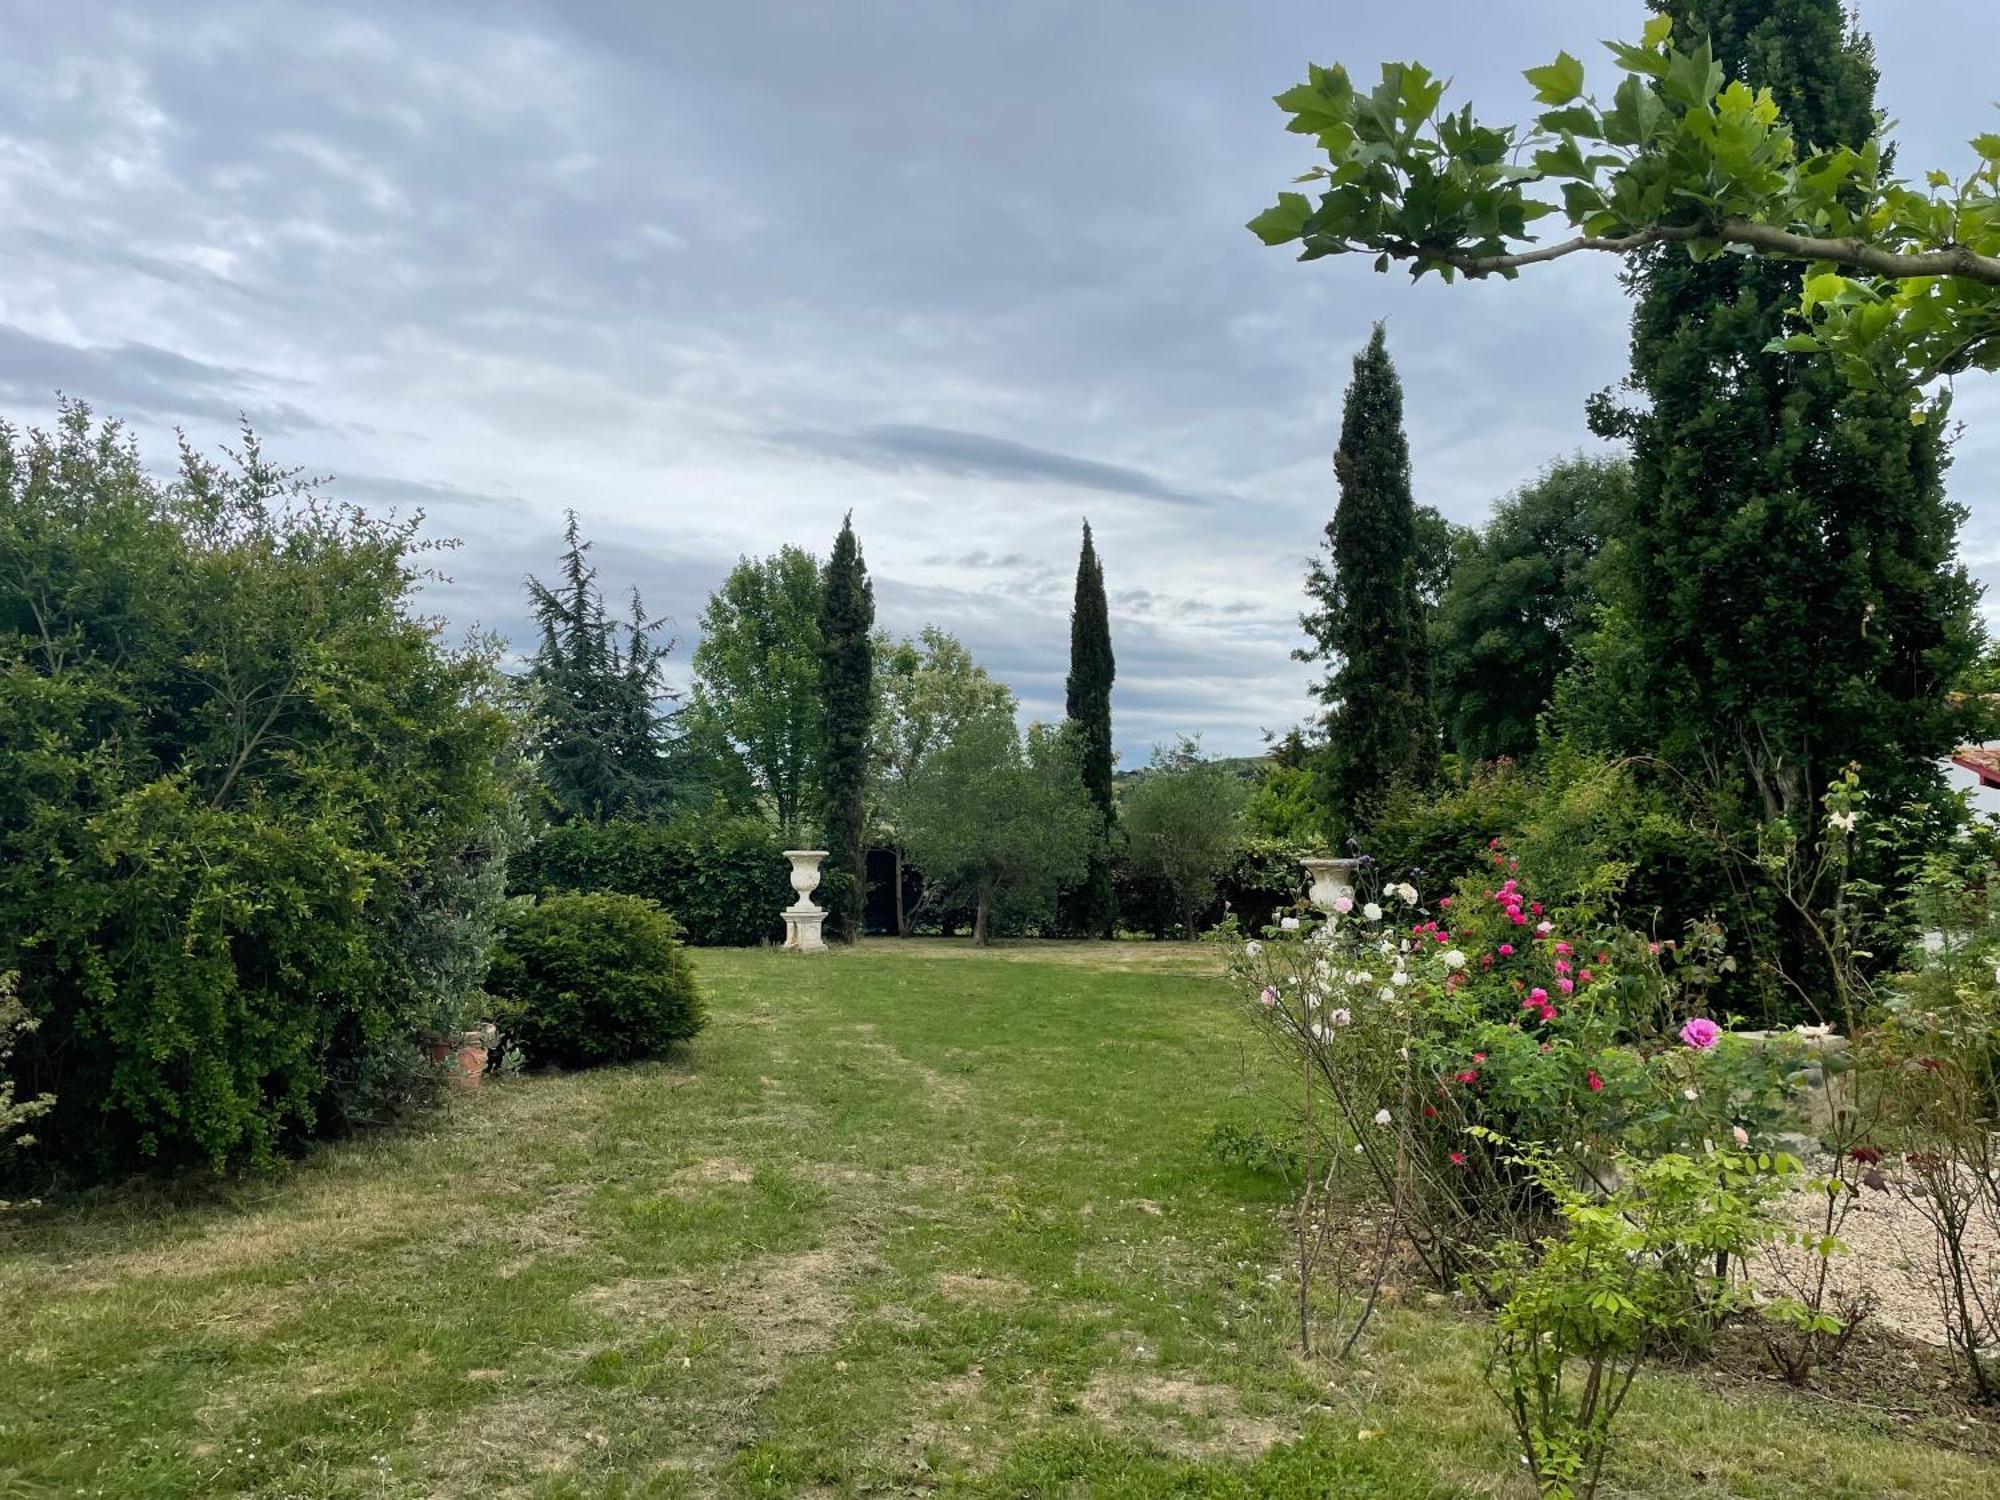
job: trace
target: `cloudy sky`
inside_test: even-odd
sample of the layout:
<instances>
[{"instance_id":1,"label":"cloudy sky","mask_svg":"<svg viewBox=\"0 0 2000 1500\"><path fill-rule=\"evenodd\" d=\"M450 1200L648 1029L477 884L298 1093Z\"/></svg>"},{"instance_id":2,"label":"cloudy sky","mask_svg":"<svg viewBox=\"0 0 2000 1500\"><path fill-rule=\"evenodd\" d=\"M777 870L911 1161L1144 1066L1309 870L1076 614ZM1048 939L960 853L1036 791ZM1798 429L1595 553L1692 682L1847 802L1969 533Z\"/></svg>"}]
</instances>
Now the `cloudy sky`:
<instances>
[{"instance_id":1,"label":"cloudy sky","mask_svg":"<svg viewBox=\"0 0 2000 1500\"><path fill-rule=\"evenodd\" d=\"M45 423L57 388L129 419L153 455L175 425L212 444L246 412L274 450L372 506L423 507L437 532L464 539L432 606L525 639L521 577L552 559L565 506L581 512L609 586L635 585L691 639L704 599L736 557L795 541L822 552L851 507L892 630L934 622L958 634L1040 714L1059 710L1077 529L1087 514L1105 556L1119 664L1117 738L1128 763L1174 732L1199 731L1216 752L1248 751L1304 714L1305 669L1292 662L1301 571L1334 500L1329 457L1350 356L1382 317L1404 379L1418 497L1469 523L1553 456L1591 446L1582 401L1622 375L1627 312L1608 263L1575 259L1508 286L1416 287L1344 261L1299 267L1240 228L1310 157L1269 102L1307 63L1421 58L1496 118L1526 111L1520 72L1566 47L1599 69L1596 37L1637 33L1638 3L1129 0L563 0L98 5L0 1L0 413ZM1989 128L2000 15L1989 0L1863 1L1908 166L1964 164L1966 137ZM1972 511L1965 552L1983 576L2000 580L2000 379L1961 385L1954 495Z\"/></svg>"}]
</instances>

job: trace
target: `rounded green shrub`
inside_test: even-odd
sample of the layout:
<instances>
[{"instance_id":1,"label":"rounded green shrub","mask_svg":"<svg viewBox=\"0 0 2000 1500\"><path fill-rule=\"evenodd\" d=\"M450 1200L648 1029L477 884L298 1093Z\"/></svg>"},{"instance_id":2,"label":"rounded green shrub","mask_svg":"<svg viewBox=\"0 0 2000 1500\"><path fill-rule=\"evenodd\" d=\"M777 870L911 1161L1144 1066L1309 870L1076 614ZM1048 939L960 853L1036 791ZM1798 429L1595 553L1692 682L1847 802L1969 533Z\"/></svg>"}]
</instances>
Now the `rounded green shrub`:
<instances>
[{"instance_id":1,"label":"rounded green shrub","mask_svg":"<svg viewBox=\"0 0 2000 1500\"><path fill-rule=\"evenodd\" d=\"M674 921L654 902L640 897L604 892L555 895L513 907L505 916L487 980L509 1046L518 1047L531 1064L591 1065L653 1057L698 1033L706 1021L705 1008Z\"/></svg>"}]
</instances>

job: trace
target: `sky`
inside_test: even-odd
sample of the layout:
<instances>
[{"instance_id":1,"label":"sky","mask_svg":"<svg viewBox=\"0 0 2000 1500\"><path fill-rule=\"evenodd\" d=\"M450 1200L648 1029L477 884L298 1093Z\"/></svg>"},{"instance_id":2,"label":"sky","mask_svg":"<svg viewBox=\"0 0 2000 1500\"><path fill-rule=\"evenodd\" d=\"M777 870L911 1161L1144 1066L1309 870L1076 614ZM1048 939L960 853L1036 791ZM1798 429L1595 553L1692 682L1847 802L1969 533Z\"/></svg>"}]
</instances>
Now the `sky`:
<instances>
[{"instance_id":1,"label":"sky","mask_svg":"<svg viewBox=\"0 0 2000 1500\"><path fill-rule=\"evenodd\" d=\"M1318 60L1371 77L1380 61L1420 59L1496 120L1528 113L1523 70L1566 48L1602 75L1601 37L1637 35L1637 0L1408 0L1393 6L1283 0L819 0L431 0L113 5L0 0L0 416L46 425L59 390L129 422L150 459L168 461L173 428L214 447L247 415L274 457L332 477L334 492L375 509L424 510L429 533L462 541L423 603L452 622L530 641L522 578L552 569L566 507L579 513L609 592L636 587L680 636L672 672L683 682L703 603L735 560L794 542L823 555L850 509L875 582L879 624L904 635L930 622L960 636L1038 718L1060 715L1077 540L1087 516L1104 560L1118 663L1113 719L1124 764L1185 732L1216 754L1246 753L1308 715L1311 669L1294 661L1304 570L1336 498L1330 461L1350 359L1382 318L1404 383L1416 498L1467 524L1557 456L1602 448L1584 426L1584 399L1623 376L1629 311L1608 258L1574 257L1508 284L1416 285L1345 259L1300 266L1241 227L1313 159L1270 100ZM1863 0L1906 168L1967 165L1969 136L1991 128L2000 11L1987 0ZM2000 377L1961 381L1952 494L1969 512L1963 553L1981 579L2000 583Z\"/></svg>"}]
</instances>

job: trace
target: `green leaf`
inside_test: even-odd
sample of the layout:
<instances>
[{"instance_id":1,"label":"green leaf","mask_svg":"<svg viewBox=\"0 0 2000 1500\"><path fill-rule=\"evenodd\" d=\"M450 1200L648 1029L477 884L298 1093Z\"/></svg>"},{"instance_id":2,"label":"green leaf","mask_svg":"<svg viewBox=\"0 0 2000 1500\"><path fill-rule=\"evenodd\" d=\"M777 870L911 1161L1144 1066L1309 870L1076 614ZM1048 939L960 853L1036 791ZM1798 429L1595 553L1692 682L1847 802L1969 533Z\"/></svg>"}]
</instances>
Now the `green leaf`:
<instances>
[{"instance_id":1,"label":"green leaf","mask_svg":"<svg viewBox=\"0 0 2000 1500\"><path fill-rule=\"evenodd\" d=\"M1673 22L1671 16L1660 16L1647 20L1642 33L1642 45L1648 48L1657 48L1670 39L1673 28Z\"/></svg>"},{"instance_id":2,"label":"green leaf","mask_svg":"<svg viewBox=\"0 0 2000 1500\"><path fill-rule=\"evenodd\" d=\"M1299 238L1312 212L1310 201L1302 194L1281 191L1276 205L1249 221L1246 227L1266 245L1279 245Z\"/></svg>"},{"instance_id":3,"label":"green leaf","mask_svg":"<svg viewBox=\"0 0 2000 1500\"><path fill-rule=\"evenodd\" d=\"M1524 76L1536 90L1536 98L1540 102L1556 106L1567 104L1581 94L1584 78L1582 61L1562 50L1553 63L1524 71Z\"/></svg>"},{"instance_id":4,"label":"green leaf","mask_svg":"<svg viewBox=\"0 0 2000 1500\"><path fill-rule=\"evenodd\" d=\"M1984 133L1973 138L1971 144L1976 153L1985 161L2000 163L2000 133Z\"/></svg>"}]
</instances>

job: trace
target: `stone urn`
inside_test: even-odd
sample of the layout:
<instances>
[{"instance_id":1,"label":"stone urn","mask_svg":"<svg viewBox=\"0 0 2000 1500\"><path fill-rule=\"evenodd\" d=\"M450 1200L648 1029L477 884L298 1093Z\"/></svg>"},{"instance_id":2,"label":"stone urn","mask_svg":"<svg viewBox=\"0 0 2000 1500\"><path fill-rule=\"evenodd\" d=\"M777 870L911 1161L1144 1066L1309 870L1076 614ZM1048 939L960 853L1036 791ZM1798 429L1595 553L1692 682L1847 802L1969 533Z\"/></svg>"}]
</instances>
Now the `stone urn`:
<instances>
[{"instance_id":1,"label":"stone urn","mask_svg":"<svg viewBox=\"0 0 2000 1500\"><path fill-rule=\"evenodd\" d=\"M1359 868L1360 860L1351 858L1310 858L1300 862L1310 878L1310 901L1330 921L1337 920L1336 902L1345 897L1351 905L1354 893L1353 874Z\"/></svg>"},{"instance_id":2,"label":"stone urn","mask_svg":"<svg viewBox=\"0 0 2000 1500\"><path fill-rule=\"evenodd\" d=\"M811 896L820 883L820 864L828 854L826 850L785 850L784 855L791 863L790 883L798 899L781 913L786 926L785 949L800 952L816 952L826 950L822 931L826 913L812 903Z\"/></svg>"}]
</instances>

